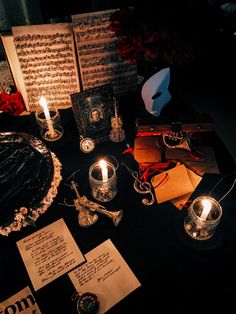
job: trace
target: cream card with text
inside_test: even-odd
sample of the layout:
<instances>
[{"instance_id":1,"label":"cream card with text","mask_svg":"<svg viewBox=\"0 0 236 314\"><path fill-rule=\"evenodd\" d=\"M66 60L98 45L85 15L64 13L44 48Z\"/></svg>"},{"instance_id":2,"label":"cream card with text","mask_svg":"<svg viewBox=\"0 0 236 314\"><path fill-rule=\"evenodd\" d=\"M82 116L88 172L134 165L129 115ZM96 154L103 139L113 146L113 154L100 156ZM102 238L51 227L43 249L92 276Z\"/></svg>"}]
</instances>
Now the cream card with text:
<instances>
[{"instance_id":1,"label":"cream card with text","mask_svg":"<svg viewBox=\"0 0 236 314\"><path fill-rule=\"evenodd\" d=\"M110 239L108 239L85 255L87 262L73 270L68 274L73 284L80 295L86 292L90 292L97 295L99 303L99 314L104 313L130 293L141 285L123 258L113 244Z\"/></svg>"},{"instance_id":2,"label":"cream card with text","mask_svg":"<svg viewBox=\"0 0 236 314\"><path fill-rule=\"evenodd\" d=\"M35 290L37 290L64 274L85 261L84 257L77 245L63 219L59 219L59 220L18 241L17 245L26 268Z\"/></svg>"}]
</instances>

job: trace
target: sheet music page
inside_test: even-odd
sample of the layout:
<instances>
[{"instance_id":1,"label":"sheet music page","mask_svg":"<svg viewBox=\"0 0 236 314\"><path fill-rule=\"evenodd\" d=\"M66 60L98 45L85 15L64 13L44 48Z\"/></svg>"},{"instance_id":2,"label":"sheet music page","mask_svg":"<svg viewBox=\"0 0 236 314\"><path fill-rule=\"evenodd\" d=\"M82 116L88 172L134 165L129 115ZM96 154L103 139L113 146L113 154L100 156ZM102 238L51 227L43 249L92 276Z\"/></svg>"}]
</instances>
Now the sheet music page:
<instances>
[{"instance_id":1,"label":"sheet music page","mask_svg":"<svg viewBox=\"0 0 236 314\"><path fill-rule=\"evenodd\" d=\"M11 35L6 35L1 37L4 48L8 61L14 80L14 82L18 91L20 92L22 96L27 110L29 110L27 93L26 90L22 73L21 71L19 62L14 43L13 36Z\"/></svg>"},{"instance_id":2,"label":"sheet music page","mask_svg":"<svg viewBox=\"0 0 236 314\"><path fill-rule=\"evenodd\" d=\"M129 62L116 52L116 37L114 33L109 30L110 16L116 10L108 10L104 11L74 15L72 15L72 20L76 43L77 52L79 57L79 61L83 90L86 90L113 82L114 94L117 96L123 96L135 91L137 87L137 71L136 64L129 63Z\"/></svg>"},{"instance_id":3,"label":"sheet music page","mask_svg":"<svg viewBox=\"0 0 236 314\"><path fill-rule=\"evenodd\" d=\"M28 26L17 26L12 28L13 36L16 49L27 93L29 106L29 111L35 111L41 96L45 96L49 105L55 105L58 109L62 108L66 108L71 106L70 94L80 91L77 65L76 60L73 33L69 23L58 23L56 24L30 25Z\"/></svg>"},{"instance_id":4,"label":"sheet music page","mask_svg":"<svg viewBox=\"0 0 236 314\"><path fill-rule=\"evenodd\" d=\"M41 314L41 312L38 306L29 286L28 286L23 289L17 293L6 300L0 303L0 313L8 314L12 313L31 314Z\"/></svg>"},{"instance_id":5,"label":"sheet music page","mask_svg":"<svg viewBox=\"0 0 236 314\"><path fill-rule=\"evenodd\" d=\"M100 314L104 313L130 293L141 285L125 261L111 241L110 238L85 255L87 262L73 270L68 274L73 284L80 295L86 292L94 293L98 297L99 305L99 312Z\"/></svg>"},{"instance_id":6,"label":"sheet music page","mask_svg":"<svg viewBox=\"0 0 236 314\"><path fill-rule=\"evenodd\" d=\"M60 219L55 222L24 238L18 241L17 245L33 286L35 290L37 290L64 274L85 261L84 257L73 238L63 219Z\"/></svg>"}]
</instances>

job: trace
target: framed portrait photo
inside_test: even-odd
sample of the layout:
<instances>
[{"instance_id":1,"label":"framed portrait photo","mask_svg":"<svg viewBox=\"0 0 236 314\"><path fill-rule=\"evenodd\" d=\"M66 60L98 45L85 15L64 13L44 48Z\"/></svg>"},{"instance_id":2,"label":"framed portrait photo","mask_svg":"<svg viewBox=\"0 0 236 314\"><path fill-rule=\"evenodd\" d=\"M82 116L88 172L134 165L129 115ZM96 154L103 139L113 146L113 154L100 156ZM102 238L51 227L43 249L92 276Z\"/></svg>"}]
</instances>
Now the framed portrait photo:
<instances>
[{"instance_id":1,"label":"framed portrait photo","mask_svg":"<svg viewBox=\"0 0 236 314\"><path fill-rule=\"evenodd\" d=\"M112 84L108 84L96 88L76 93L71 95L72 104L72 108L79 134L85 137L89 137L93 139L96 143L104 142L108 140L111 128L111 118L113 111L113 89Z\"/></svg>"}]
</instances>

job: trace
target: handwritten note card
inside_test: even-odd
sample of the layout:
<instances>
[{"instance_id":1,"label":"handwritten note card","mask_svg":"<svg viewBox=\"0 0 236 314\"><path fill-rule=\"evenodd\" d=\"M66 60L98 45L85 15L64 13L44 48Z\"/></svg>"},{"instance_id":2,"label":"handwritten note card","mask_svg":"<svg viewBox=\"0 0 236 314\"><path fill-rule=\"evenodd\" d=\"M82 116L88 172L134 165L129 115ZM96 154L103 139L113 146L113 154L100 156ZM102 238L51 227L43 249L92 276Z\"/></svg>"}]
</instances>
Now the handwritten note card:
<instances>
[{"instance_id":1,"label":"handwritten note card","mask_svg":"<svg viewBox=\"0 0 236 314\"><path fill-rule=\"evenodd\" d=\"M35 290L37 290L54 280L85 261L84 257L78 247L65 223L63 219L60 219L55 222L28 236L17 242L17 245Z\"/></svg>"},{"instance_id":2,"label":"handwritten note card","mask_svg":"<svg viewBox=\"0 0 236 314\"><path fill-rule=\"evenodd\" d=\"M30 289L31 288L27 286L22 290L17 293L6 300L0 303L0 313L4 313L5 314L9 313L34 314L41 314L41 312L38 306Z\"/></svg>"},{"instance_id":3,"label":"handwritten note card","mask_svg":"<svg viewBox=\"0 0 236 314\"><path fill-rule=\"evenodd\" d=\"M72 282L79 294L90 292L96 294L100 304L99 309L99 313L104 313L130 293L141 285L125 261L110 240L107 240L85 255L87 260L88 261L68 274Z\"/></svg>"}]
</instances>

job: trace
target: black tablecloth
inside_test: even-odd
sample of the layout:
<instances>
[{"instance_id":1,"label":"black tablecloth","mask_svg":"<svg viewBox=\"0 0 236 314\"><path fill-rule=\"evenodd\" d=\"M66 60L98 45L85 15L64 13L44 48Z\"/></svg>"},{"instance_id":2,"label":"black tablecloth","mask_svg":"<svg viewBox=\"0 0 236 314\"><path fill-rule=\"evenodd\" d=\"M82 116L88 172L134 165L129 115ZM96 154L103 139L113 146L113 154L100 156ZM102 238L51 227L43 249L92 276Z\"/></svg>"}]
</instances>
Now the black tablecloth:
<instances>
[{"instance_id":1,"label":"black tablecloth","mask_svg":"<svg viewBox=\"0 0 236 314\"><path fill-rule=\"evenodd\" d=\"M58 190L58 194L53 203L48 209L36 222L37 228L29 226L18 232L13 232L7 237L0 236L0 301L4 300L29 285L43 314L62 313L76 313L76 304L70 300L75 289L66 274L35 292L16 245L17 241L60 218L63 218L80 249L84 254L94 248L105 240L110 239L124 258L141 283L141 287L134 291L111 309L108 313L171 313L172 309L176 313L187 313L198 310L205 314L207 309L213 311L224 305L224 313L228 312L226 307L234 305L236 289L234 279L236 264L236 248L235 244L236 236L236 212L235 208L236 194L234 189L222 202L223 216L214 236L208 241L197 241L189 238L184 230L183 221L187 210L179 211L169 202L148 206L144 206L141 201L143 196L136 193L133 187L133 179L123 166L119 166L117 170L118 182L118 195L105 206L111 210L124 209L124 215L120 224L115 228L111 219L103 215L99 215L98 222L89 228L82 228L78 225L77 218L78 212L73 208L60 205L65 199L71 204L75 196L73 191L63 183L75 171L80 169L77 176L80 193L91 199L88 180L88 169L97 160L104 156L113 155L119 162L123 161L133 169L137 169L137 165L131 155L122 153L127 147L127 142L132 147L135 134L134 120L135 116L134 111L135 99L120 103L127 137L123 143L113 143L109 142L96 145L96 149L91 154L85 154L80 151L78 134L71 109L60 110L61 118L64 129L64 135L59 141L51 143L44 142L54 152L62 163L62 175L63 179ZM235 165L229 153L214 131L202 135L203 141L214 148L221 174L205 174L201 182L193 194L192 198L208 193L215 184L223 175L235 170ZM40 137L33 112L30 116L13 117L0 113L0 131L10 131L25 132ZM218 188L216 198L220 198L222 190ZM222 186L229 186L231 182L225 181Z\"/></svg>"}]
</instances>

